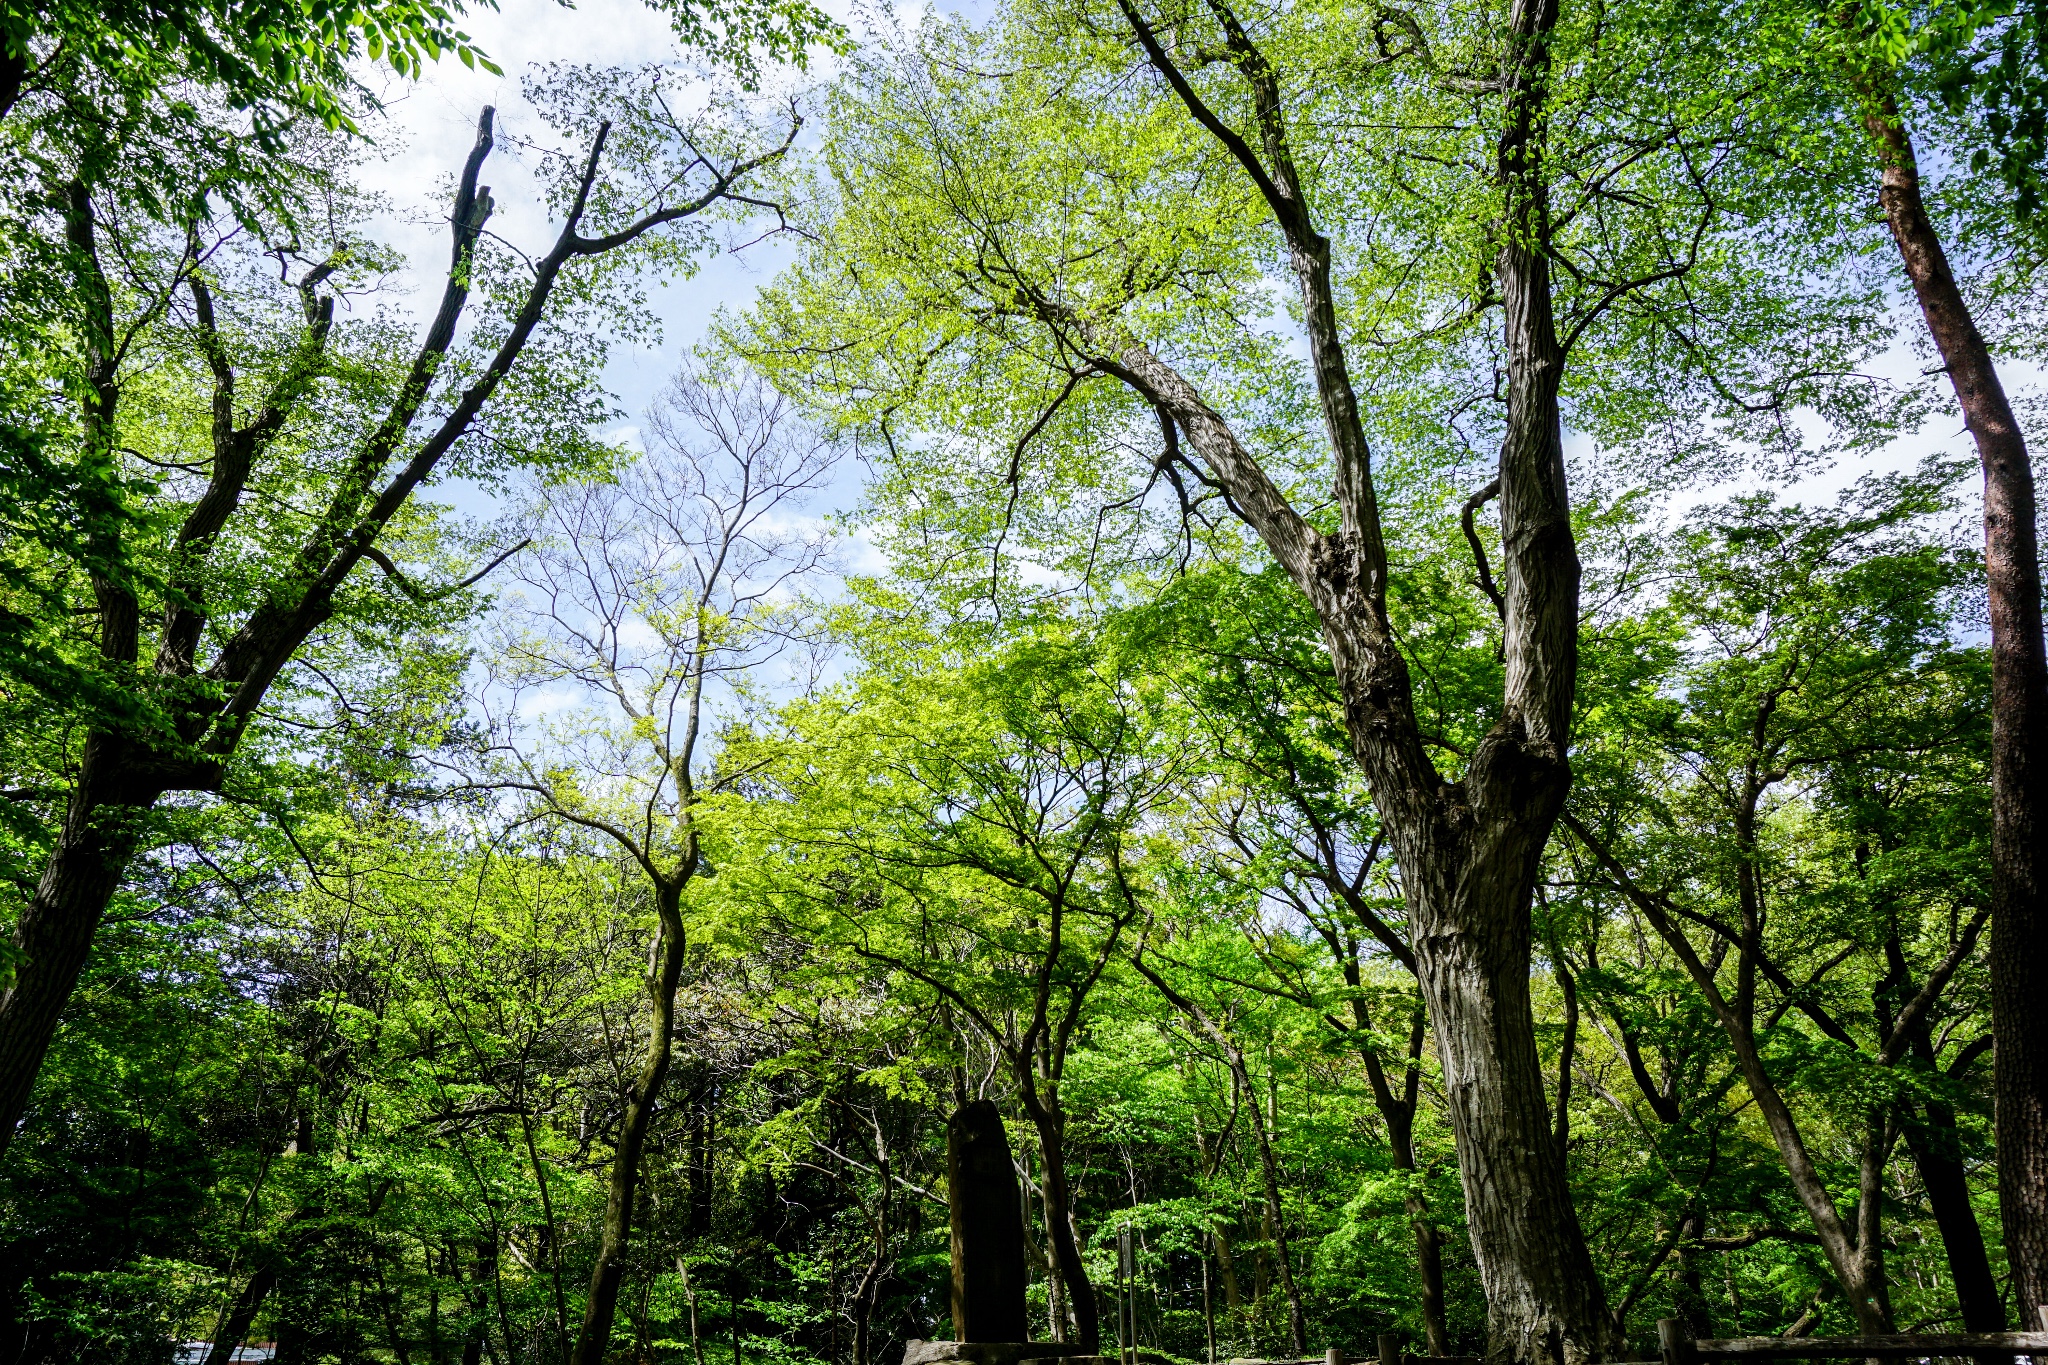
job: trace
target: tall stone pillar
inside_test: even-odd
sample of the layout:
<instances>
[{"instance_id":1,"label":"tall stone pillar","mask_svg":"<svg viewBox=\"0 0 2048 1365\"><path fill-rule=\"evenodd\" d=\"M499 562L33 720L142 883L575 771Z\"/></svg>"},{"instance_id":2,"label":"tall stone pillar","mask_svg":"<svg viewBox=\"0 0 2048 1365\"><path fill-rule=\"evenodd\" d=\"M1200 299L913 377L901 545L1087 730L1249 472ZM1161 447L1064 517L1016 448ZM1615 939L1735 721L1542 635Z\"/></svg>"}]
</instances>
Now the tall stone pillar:
<instances>
[{"instance_id":1,"label":"tall stone pillar","mask_svg":"<svg viewBox=\"0 0 2048 1365\"><path fill-rule=\"evenodd\" d=\"M1020 1192L999 1110L992 1101L980 1100L966 1103L949 1119L947 1151L948 1195L951 1236L951 1306L957 1342L1026 1342L1026 1273Z\"/></svg>"}]
</instances>

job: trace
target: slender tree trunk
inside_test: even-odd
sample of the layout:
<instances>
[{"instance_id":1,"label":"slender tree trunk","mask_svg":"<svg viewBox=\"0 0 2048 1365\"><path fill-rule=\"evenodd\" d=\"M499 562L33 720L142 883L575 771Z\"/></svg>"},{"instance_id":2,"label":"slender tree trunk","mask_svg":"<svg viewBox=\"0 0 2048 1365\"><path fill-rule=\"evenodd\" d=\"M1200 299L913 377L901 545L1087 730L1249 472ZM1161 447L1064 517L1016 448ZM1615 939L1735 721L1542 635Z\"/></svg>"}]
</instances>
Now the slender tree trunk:
<instances>
[{"instance_id":1,"label":"slender tree trunk","mask_svg":"<svg viewBox=\"0 0 2048 1365\"><path fill-rule=\"evenodd\" d=\"M1861 1333L1883 1334L1891 1331L1888 1295L1882 1281L1881 1244L1876 1235L1883 1157L1877 1140L1866 1138L1859 1173L1859 1199L1854 1227L1844 1222L1808 1150L1797 1121L1762 1062L1754 1032L1740 1006L1730 1004L1707 967L1662 909L1640 900L1657 932L1679 957L1722 1024L1734 1050L1743 1079L1779 1151L1794 1192L1807 1213L1837 1281L1847 1297ZM1746 981L1754 975L1746 962L1739 970Z\"/></svg>"},{"instance_id":2,"label":"slender tree trunk","mask_svg":"<svg viewBox=\"0 0 2048 1365\"><path fill-rule=\"evenodd\" d=\"M894 1262L889 1253L892 1224L891 1165L889 1155L878 1137L876 1145L879 1182L874 1229L874 1252L856 1293L855 1341L853 1365L869 1365L871 1321L881 1286Z\"/></svg>"},{"instance_id":3,"label":"slender tree trunk","mask_svg":"<svg viewBox=\"0 0 2048 1365\"><path fill-rule=\"evenodd\" d=\"M1376 1050L1368 1045L1361 1053L1377 1109L1387 1127L1393 1163L1399 1169L1420 1173L1413 1142L1413 1124L1418 1093L1426 1011L1418 1000L1411 1017L1405 1067L1400 1094L1393 1090ZM1445 1314L1440 1234L1430 1220L1428 1204L1419 1188L1412 1188L1404 1200L1414 1238L1424 1331L1429 1354L1440 1356L1451 1354ZM1362 983L1355 942L1325 935L1348 986L1357 992ZM1373 1031L1370 1013L1362 994L1356 994L1351 1003L1355 1031L1368 1037ZM1412 955L1405 961L1412 971Z\"/></svg>"},{"instance_id":4,"label":"slender tree trunk","mask_svg":"<svg viewBox=\"0 0 2048 1365\"><path fill-rule=\"evenodd\" d=\"M1965 1332L1996 1332L2005 1330L2007 1317L1969 1190L1955 1113L1949 1104L1930 1098L1916 1114L1909 1109L1903 1116L1903 1135L1940 1231ZM1924 1019L1911 1032L1909 1052L1913 1066L1927 1076L1940 1074L1930 1032ZM1887 943L1888 965L1901 986L1909 979L1902 949L1895 935ZM1881 1024L1892 1018L1889 1008L1880 1008Z\"/></svg>"},{"instance_id":5,"label":"slender tree trunk","mask_svg":"<svg viewBox=\"0 0 2048 1365\"><path fill-rule=\"evenodd\" d=\"M542 1207L555 1312L555 1330L558 1348L566 1352L567 1341L565 1288L563 1284L558 1229L553 1209L547 1172L539 1158L533 1134L532 1117L523 1101L519 1113L524 1143Z\"/></svg>"},{"instance_id":6,"label":"slender tree trunk","mask_svg":"<svg viewBox=\"0 0 2048 1365\"><path fill-rule=\"evenodd\" d=\"M1232 1321L1242 1317L1243 1310L1242 1292L1228 1235L1220 1226L1211 1226L1210 1233L1216 1252L1219 1273L1223 1284L1226 1314Z\"/></svg>"},{"instance_id":7,"label":"slender tree trunk","mask_svg":"<svg viewBox=\"0 0 2048 1365\"><path fill-rule=\"evenodd\" d=\"M1882 166L1879 197L1904 267L1979 453L1984 482L1985 557L1992 644L1992 854L1991 991L1995 1052L1995 1114L2000 1202L2005 1244L2021 1323L2032 1328L2038 1307L2048 1302L2048 1013L2039 1003L2048 996L2048 823L2048 658L2044 658L2034 482L2028 451L1989 351L1960 290L1923 201L1913 146L1886 81L1864 78L1865 125L1878 144Z\"/></svg>"},{"instance_id":8,"label":"slender tree trunk","mask_svg":"<svg viewBox=\"0 0 2048 1365\"><path fill-rule=\"evenodd\" d=\"M684 936L680 910L681 889L687 878L679 877L656 886L659 925L647 987L652 1006L647 1054L630 1093L615 1149L601 1243L592 1273L584 1317L570 1359L571 1365L603 1365L623 1274L644 1145L672 1055L674 1007L683 962Z\"/></svg>"},{"instance_id":9,"label":"slender tree trunk","mask_svg":"<svg viewBox=\"0 0 2048 1365\"><path fill-rule=\"evenodd\" d=\"M257 1313L278 1280L278 1270L274 1264L266 1264L255 1273L241 1291L217 1328L205 1365L225 1365L246 1337Z\"/></svg>"},{"instance_id":10,"label":"slender tree trunk","mask_svg":"<svg viewBox=\"0 0 2048 1365\"><path fill-rule=\"evenodd\" d=\"M687 1306L689 1331L694 1365L705 1365L699 1325L697 1292L690 1282L688 1263L679 1253L676 1257L676 1264Z\"/></svg>"},{"instance_id":11,"label":"slender tree trunk","mask_svg":"<svg viewBox=\"0 0 2048 1365\"><path fill-rule=\"evenodd\" d=\"M1072 1312L1077 1338L1085 1353L1094 1354L1100 1347L1099 1307L1079 1249L1075 1228L1071 1191L1064 1166L1064 1118L1056 1094L1046 1094L1034 1080L1022 1097L1039 1137L1042 1171L1042 1197L1048 1241Z\"/></svg>"},{"instance_id":12,"label":"slender tree trunk","mask_svg":"<svg viewBox=\"0 0 2048 1365\"><path fill-rule=\"evenodd\" d=\"M462 1355L462 1365L481 1365L486 1345L492 1289L496 1281L497 1249L495 1240L487 1238L476 1243L472 1279L475 1288L470 1295L471 1324Z\"/></svg>"},{"instance_id":13,"label":"slender tree trunk","mask_svg":"<svg viewBox=\"0 0 2048 1365\"><path fill-rule=\"evenodd\" d=\"M428 1347L430 1358L436 1365L447 1365L447 1352L442 1333L439 1276L436 1270L436 1257L431 1243L423 1241L422 1248L426 1268Z\"/></svg>"},{"instance_id":14,"label":"slender tree trunk","mask_svg":"<svg viewBox=\"0 0 2048 1365\"><path fill-rule=\"evenodd\" d=\"M1205 1365L1214 1365L1216 1349L1215 1319L1208 1254L1205 1250L1201 1255L1201 1276L1203 1315L1205 1330Z\"/></svg>"},{"instance_id":15,"label":"slender tree trunk","mask_svg":"<svg viewBox=\"0 0 2048 1365\"><path fill-rule=\"evenodd\" d=\"M1307 1350L1305 1314L1291 1259L1291 1241L1287 1232L1279 1171L1267 1121L1255 1096L1247 1107L1252 1119L1255 1140L1259 1153L1268 1228L1282 1290L1289 1307L1289 1332L1291 1348L1298 1355ZM1241 1051L1233 1047L1230 1053L1232 1064L1248 1092L1252 1088Z\"/></svg>"},{"instance_id":16,"label":"slender tree trunk","mask_svg":"<svg viewBox=\"0 0 2048 1365\"><path fill-rule=\"evenodd\" d=\"M690 1091L689 1127L687 1145L688 1214L686 1228L689 1235L701 1237L710 1231L712 1208L712 1143L715 1117L713 1110L713 1077L708 1063L700 1061L693 1066L694 1076Z\"/></svg>"},{"instance_id":17,"label":"slender tree trunk","mask_svg":"<svg viewBox=\"0 0 2048 1365\"><path fill-rule=\"evenodd\" d=\"M1423 1321L1428 1354L1441 1357L1451 1354L1445 1312L1445 1300L1440 1233L1431 1218L1426 1199L1420 1191L1412 1188L1404 1203L1415 1242ZM1396 1167L1418 1173L1420 1168L1415 1155L1412 1130L1413 1104L1412 1097L1402 1111L1400 1123L1388 1125Z\"/></svg>"},{"instance_id":18,"label":"slender tree trunk","mask_svg":"<svg viewBox=\"0 0 2048 1365\"><path fill-rule=\"evenodd\" d=\"M1965 1332L1996 1332L2006 1330L2006 1316L1968 1188L1965 1169L1958 1155L1957 1131L1953 1111L1943 1104L1927 1104L1924 1119L1907 1121L1904 1136L1940 1232Z\"/></svg>"}]
</instances>

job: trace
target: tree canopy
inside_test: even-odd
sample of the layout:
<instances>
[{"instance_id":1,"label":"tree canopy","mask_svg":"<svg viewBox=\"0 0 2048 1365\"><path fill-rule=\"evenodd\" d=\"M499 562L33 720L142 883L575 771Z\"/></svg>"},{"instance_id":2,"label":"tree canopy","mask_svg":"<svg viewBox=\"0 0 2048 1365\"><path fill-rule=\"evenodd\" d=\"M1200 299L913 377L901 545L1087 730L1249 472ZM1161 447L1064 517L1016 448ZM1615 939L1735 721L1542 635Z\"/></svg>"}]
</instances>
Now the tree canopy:
<instances>
[{"instance_id":1,"label":"tree canopy","mask_svg":"<svg viewBox=\"0 0 2048 1365\"><path fill-rule=\"evenodd\" d=\"M367 79L489 61L458 5L204 2L12 8L0 51L0 1006L0 1361L227 1364L248 1343L291 1365L895 1365L908 1341L949 1337L947 1120L980 1100L1003 1116L1020 1193L1032 1336L1157 1365L1373 1356L1387 1333L1417 1356L1576 1365L1654 1355L1660 1318L1696 1337L2037 1329L2048 1306L2047 699L2030 453L2045 73L2032 4L1488 0L1433 5L1049 0L835 18L801 0L661 4L675 47L623 68L563 60L524 71L516 136L490 107L433 202L433 260L397 251L367 160L396 127ZM699 308L691 277L770 237L779 254L735 304ZM489 176L511 154L533 172L545 227L512 230ZM673 377L644 414L619 408L619 364L652 353Z\"/></svg>"}]
</instances>

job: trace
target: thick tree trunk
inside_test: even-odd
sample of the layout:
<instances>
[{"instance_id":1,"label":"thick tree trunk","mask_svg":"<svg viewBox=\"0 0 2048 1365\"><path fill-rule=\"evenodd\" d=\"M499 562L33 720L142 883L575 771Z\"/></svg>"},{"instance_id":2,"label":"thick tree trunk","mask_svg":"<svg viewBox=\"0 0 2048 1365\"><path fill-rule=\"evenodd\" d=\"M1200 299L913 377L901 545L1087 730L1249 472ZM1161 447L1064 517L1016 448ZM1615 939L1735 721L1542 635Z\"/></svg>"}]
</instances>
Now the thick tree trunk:
<instances>
[{"instance_id":1,"label":"thick tree trunk","mask_svg":"<svg viewBox=\"0 0 2048 1365\"><path fill-rule=\"evenodd\" d=\"M1043 303L1043 316L1075 337L1103 370L1143 394L1186 439L1317 612L1343 697L1349 737L1400 866L1419 972L1452 1112L1475 1255L1489 1302L1490 1351L1496 1359L1567 1364L1604 1357L1617 1342L1567 1188L1534 1039L1528 984L1533 888L1541 854L1569 786L1568 747L1577 655L1579 565L1571 530L1557 398L1565 358L1555 330L1547 262L1543 118L1558 0L1512 0L1506 20L1498 171L1503 210L1496 270L1505 317L1508 409L1500 462L1505 687L1500 718L1472 751L1463 781L1447 782L1430 757L1415 715L1411 679L1387 610L1388 559L1365 437L1345 364L1327 240L1318 233L1292 161L1275 72L1223 5L1211 5L1250 92L1263 156L1204 103L1131 2L1121 0L1134 37L1197 119L1244 165L1286 239L1334 462L1340 530L1324 535L1305 521L1228 424L1190 382L1128 333Z\"/></svg>"},{"instance_id":2,"label":"thick tree trunk","mask_svg":"<svg viewBox=\"0 0 2048 1365\"><path fill-rule=\"evenodd\" d=\"M570 1365L603 1365L615 1313L632 1223L638 1178L647 1135L672 1056L674 1008L683 962L684 936L680 910L681 888L687 877L680 877L656 886L659 927L646 986L652 1007L647 1053L628 1099L613 1158L603 1232L591 1278L584 1317L570 1357Z\"/></svg>"},{"instance_id":3,"label":"thick tree trunk","mask_svg":"<svg viewBox=\"0 0 2048 1365\"><path fill-rule=\"evenodd\" d=\"M104 775L119 763L120 741L95 735L86 741L81 771L58 839L31 901L23 910L12 937L18 954L14 984L0 996L0 1154L5 1151L26 1112L41 1063L55 1035L66 1004L82 972L100 922L140 841L156 791L127 786L118 803L104 799L113 785Z\"/></svg>"},{"instance_id":4,"label":"thick tree trunk","mask_svg":"<svg viewBox=\"0 0 2048 1365\"><path fill-rule=\"evenodd\" d=\"M1427 1002L1457 1143L1472 1243L1489 1304L1490 1353L1497 1358L1569 1362L1600 1357L1614 1346L1602 1287L1572 1207L1535 1036L1529 985L1533 893L1542 853L1571 780L1566 757L1576 664L1579 567L1569 516L1558 400L1565 359L1556 334L1547 261L1540 246L1545 221L1540 118L1556 0L1517 0L1510 15L1510 52L1503 81L1510 105L1499 157L1509 212L1498 263L1508 358L1507 426L1500 457L1506 695L1503 719L1476 745L1464 783L1432 793L1430 818L1408 821L1397 807L1388 820L1402 867L1419 982Z\"/></svg>"},{"instance_id":5,"label":"thick tree trunk","mask_svg":"<svg viewBox=\"0 0 2048 1365\"><path fill-rule=\"evenodd\" d=\"M1572 1208L1551 1124L1549 1097L1535 1043L1528 984L1530 880L1542 839L1525 837L1517 858L1527 869L1479 864L1456 867L1454 876L1429 877L1409 862L1410 911L1416 918L1419 974L1430 1009L1457 1146L1470 1235L1487 1298L1494 1351L1513 1359L1575 1361L1593 1358L1608 1351L1604 1296Z\"/></svg>"},{"instance_id":6,"label":"thick tree trunk","mask_svg":"<svg viewBox=\"0 0 2048 1365\"><path fill-rule=\"evenodd\" d=\"M1907 274L1980 456L1984 482L1985 551L1992 644L1992 919L1990 953L1999 1187L2005 1245L2021 1322L2029 1327L2048 1298L2048 1011L2039 1006L2048 993L2048 821L2048 658L2044 658L2035 493L2028 451L1989 351L1959 288L1923 202L1913 147L1895 103L1882 83L1865 81L1866 126L1879 145L1882 167L1879 197Z\"/></svg>"}]
</instances>

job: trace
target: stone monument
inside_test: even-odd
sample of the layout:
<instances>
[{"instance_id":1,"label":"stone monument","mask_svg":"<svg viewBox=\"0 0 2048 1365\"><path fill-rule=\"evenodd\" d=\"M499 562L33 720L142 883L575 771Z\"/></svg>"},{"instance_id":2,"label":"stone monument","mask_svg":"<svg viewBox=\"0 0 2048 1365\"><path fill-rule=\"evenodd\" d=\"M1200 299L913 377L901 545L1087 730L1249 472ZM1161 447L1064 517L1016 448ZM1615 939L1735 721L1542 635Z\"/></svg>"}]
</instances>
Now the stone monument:
<instances>
[{"instance_id":1,"label":"stone monument","mask_svg":"<svg viewBox=\"0 0 2048 1365\"><path fill-rule=\"evenodd\" d=\"M947 1161L951 1264L951 1311L957 1342L1022 1342L1026 1340L1026 1273L1020 1191L1000 1112L993 1102L983 1099L963 1104L948 1122Z\"/></svg>"},{"instance_id":2,"label":"stone monument","mask_svg":"<svg viewBox=\"0 0 2048 1365\"><path fill-rule=\"evenodd\" d=\"M951 1308L956 1340L906 1342L904 1365L1117 1365L1112 1358L1084 1356L1077 1344L1027 1341L1026 1292L1028 1288L1021 1193L1000 1113L993 1101L980 1100L964 1103L948 1122L947 1160L951 1266Z\"/></svg>"}]
</instances>

